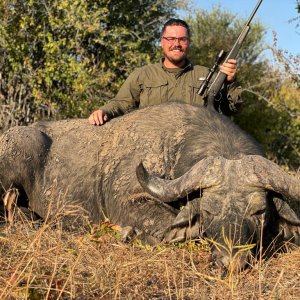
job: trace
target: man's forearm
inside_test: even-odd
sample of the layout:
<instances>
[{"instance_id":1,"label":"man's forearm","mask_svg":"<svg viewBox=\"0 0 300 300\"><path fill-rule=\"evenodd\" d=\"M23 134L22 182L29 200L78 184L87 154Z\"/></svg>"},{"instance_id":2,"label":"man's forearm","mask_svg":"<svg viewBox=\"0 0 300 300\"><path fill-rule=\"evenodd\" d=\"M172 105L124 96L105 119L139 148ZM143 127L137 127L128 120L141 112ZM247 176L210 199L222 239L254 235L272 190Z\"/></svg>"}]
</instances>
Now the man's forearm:
<instances>
[{"instance_id":1,"label":"man's forearm","mask_svg":"<svg viewBox=\"0 0 300 300\"><path fill-rule=\"evenodd\" d=\"M108 103L98 108L106 112L109 118L111 118L119 116L129 112L135 109L136 107L133 101L127 100L111 99Z\"/></svg>"}]
</instances>

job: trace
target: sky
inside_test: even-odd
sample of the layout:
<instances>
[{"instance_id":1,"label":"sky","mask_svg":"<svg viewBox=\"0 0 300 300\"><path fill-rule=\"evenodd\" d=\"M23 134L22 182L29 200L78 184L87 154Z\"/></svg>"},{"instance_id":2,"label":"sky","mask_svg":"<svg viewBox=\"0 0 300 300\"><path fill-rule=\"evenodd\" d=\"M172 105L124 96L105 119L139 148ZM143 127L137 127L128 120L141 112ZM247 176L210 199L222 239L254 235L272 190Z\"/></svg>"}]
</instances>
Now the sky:
<instances>
[{"instance_id":1,"label":"sky","mask_svg":"<svg viewBox=\"0 0 300 300\"><path fill-rule=\"evenodd\" d=\"M273 45L273 31L277 32L277 45L284 50L288 50L291 54L295 55L300 54L300 26L297 30L295 22L290 23L289 20L299 16L296 9L296 0L263 0L255 16L253 21L258 20L265 26L267 31L265 40L268 44ZM193 0L197 8L204 9L209 11L214 7L219 6L247 20L259 0L239 0L241 1L233 0Z\"/></svg>"}]
</instances>

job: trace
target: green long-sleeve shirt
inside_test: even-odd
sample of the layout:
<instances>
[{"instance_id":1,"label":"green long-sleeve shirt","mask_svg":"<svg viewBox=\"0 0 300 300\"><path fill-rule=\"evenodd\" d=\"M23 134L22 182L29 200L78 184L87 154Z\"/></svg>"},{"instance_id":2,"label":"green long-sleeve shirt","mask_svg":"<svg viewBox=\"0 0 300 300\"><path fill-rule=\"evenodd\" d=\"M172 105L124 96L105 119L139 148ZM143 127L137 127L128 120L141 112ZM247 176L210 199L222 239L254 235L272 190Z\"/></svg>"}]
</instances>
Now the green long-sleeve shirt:
<instances>
[{"instance_id":1,"label":"green long-sleeve shirt","mask_svg":"<svg viewBox=\"0 0 300 300\"><path fill-rule=\"evenodd\" d=\"M113 117L124 114L135 109L158 104L170 101L174 101L186 103L194 105L203 105L204 101L202 97L196 93L208 72L208 68L197 65L193 66L190 62L183 68L169 69L165 67L162 60L161 62L144 66L135 70L126 80L115 97L106 104L99 108L106 112L109 116ZM229 115L239 110L242 102L240 97L241 89L236 82L225 84L222 89L219 101L215 101L215 106L217 110L227 115Z\"/></svg>"}]
</instances>

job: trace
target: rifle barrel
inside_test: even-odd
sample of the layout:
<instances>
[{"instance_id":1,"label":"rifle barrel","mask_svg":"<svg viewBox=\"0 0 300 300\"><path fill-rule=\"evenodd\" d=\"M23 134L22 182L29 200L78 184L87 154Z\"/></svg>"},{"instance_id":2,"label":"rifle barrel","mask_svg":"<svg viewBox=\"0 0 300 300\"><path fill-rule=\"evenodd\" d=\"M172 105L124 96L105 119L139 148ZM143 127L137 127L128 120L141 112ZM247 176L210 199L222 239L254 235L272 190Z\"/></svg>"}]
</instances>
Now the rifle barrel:
<instances>
[{"instance_id":1,"label":"rifle barrel","mask_svg":"<svg viewBox=\"0 0 300 300\"><path fill-rule=\"evenodd\" d=\"M263 0L259 0L254 9L246 24L247 25L249 25L251 22L258 9L261 4Z\"/></svg>"}]
</instances>

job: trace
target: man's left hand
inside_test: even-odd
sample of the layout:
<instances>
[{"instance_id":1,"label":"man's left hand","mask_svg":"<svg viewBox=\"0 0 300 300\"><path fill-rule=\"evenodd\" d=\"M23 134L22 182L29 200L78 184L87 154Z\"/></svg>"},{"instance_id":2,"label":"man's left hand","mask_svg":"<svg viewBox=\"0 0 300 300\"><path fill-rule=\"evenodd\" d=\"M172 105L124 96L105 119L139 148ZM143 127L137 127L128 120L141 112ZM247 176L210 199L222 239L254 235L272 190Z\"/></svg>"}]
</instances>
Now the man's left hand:
<instances>
[{"instance_id":1,"label":"man's left hand","mask_svg":"<svg viewBox=\"0 0 300 300\"><path fill-rule=\"evenodd\" d=\"M220 67L220 71L226 74L227 76L227 82L231 83L232 82L236 79L235 78L237 70L237 61L234 59L229 59L227 62L223 63Z\"/></svg>"}]
</instances>

